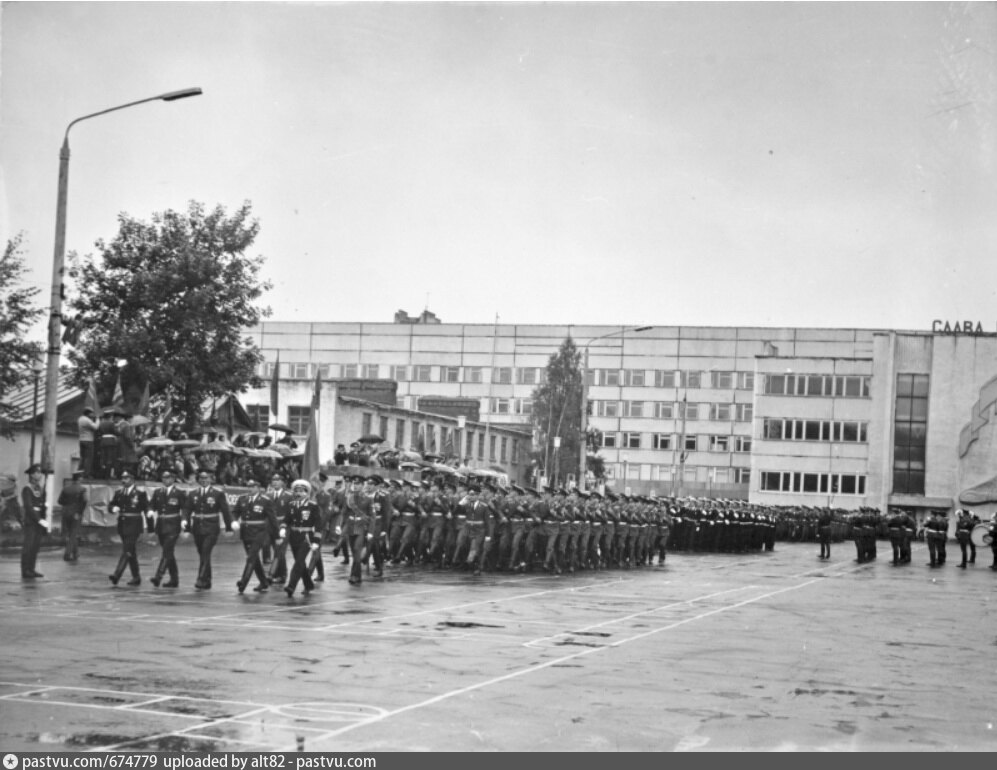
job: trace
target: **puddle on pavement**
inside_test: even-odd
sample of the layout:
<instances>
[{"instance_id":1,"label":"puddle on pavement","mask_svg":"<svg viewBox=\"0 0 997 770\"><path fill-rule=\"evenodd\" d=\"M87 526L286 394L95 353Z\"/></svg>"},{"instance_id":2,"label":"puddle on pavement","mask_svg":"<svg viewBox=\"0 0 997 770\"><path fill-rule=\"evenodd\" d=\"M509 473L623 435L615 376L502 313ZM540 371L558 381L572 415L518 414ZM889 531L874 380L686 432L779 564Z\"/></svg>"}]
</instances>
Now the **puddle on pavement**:
<instances>
[{"instance_id":1,"label":"puddle on pavement","mask_svg":"<svg viewBox=\"0 0 997 770\"><path fill-rule=\"evenodd\" d=\"M135 736L107 734L100 733L66 734L46 733L25 736L28 740L45 745L61 744L66 746L83 747L104 746L113 745L133 740Z\"/></svg>"},{"instance_id":2,"label":"puddle on pavement","mask_svg":"<svg viewBox=\"0 0 997 770\"><path fill-rule=\"evenodd\" d=\"M605 646L605 645L581 641L577 641L573 639L568 639L557 642L555 646L579 646L595 648L600 648Z\"/></svg>"},{"instance_id":3,"label":"puddle on pavement","mask_svg":"<svg viewBox=\"0 0 997 770\"><path fill-rule=\"evenodd\" d=\"M501 625L495 625L466 621L442 621L438 623L438 625L447 627L458 628L505 628Z\"/></svg>"},{"instance_id":4,"label":"puddle on pavement","mask_svg":"<svg viewBox=\"0 0 997 770\"><path fill-rule=\"evenodd\" d=\"M149 740L138 740L126 746L129 751L139 751L143 750L150 751L188 752L213 752L218 750L219 744L215 741L201 739L175 735L168 735Z\"/></svg>"}]
</instances>

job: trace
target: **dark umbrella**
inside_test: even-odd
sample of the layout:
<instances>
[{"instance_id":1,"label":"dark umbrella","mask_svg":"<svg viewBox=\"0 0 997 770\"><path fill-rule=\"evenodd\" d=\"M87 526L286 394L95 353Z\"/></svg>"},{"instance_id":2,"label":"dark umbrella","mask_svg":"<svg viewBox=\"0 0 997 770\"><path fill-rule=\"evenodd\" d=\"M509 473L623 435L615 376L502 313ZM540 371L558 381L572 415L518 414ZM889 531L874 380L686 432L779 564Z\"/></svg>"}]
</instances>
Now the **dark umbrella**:
<instances>
[{"instance_id":1,"label":"dark umbrella","mask_svg":"<svg viewBox=\"0 0 997 770\"><path fill-rule=\"evenodd\" d=\"M267 426L269 430L281 431L287 433L292 433L294 432L292 428L286 425L278 423L274 423Z\"/></svg>"},{"instance_id":2,"label":"dark umbrella","mask_svg":"<svg viewBox=\"0 0 997 770\"><path fill-rule=\"evenodd\" d=\"M368 444L379 444L384 442L386 440L384 438L378 435L374 434L368 434L357 439L357 443Z\"/></svg>"}]
</instances>

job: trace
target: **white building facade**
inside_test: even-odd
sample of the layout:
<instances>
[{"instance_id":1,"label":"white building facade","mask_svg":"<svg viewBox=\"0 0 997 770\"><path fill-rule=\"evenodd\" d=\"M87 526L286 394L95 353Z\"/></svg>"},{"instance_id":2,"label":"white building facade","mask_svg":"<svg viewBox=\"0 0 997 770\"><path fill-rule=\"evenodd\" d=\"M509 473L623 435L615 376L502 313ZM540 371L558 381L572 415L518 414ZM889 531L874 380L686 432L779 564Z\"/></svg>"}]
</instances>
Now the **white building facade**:
<instances>
[{"instance_id":1,"label":"white building facade","mask_svg":"<svg viewBox=\"0 0 997 770\"><path fill-rule=\"evenodd\" d=\"M281 378L308 381L320 370L322 378L395 379L398 408L417 409L420 396L477 399L483 425L530 425L533 393L551 356L569 335L588 358L589 424L603 433L602 455L613 488L645 494L726 497L771 504L885 508L893 504L924 508L957 506L961 494L988 482L997 470L997 448L990 436L994 407L987 384L997 380L997 337L977 327L934 332L846 329L602 326L420 323L264 323L252 332L267 361L259 373L269 380L279 351ZM308 406L305 387L299 407Z\"/></svg>"}]
</instances>

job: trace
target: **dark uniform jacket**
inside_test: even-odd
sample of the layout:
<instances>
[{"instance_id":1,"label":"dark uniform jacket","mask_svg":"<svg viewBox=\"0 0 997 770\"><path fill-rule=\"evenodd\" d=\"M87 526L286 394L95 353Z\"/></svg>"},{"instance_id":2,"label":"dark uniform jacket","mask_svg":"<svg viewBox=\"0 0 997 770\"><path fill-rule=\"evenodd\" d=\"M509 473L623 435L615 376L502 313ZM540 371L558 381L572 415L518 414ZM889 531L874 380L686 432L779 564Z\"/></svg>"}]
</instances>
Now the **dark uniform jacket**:
<instances>
[{"instance_id":1,"label":"dark uniform jacket","mask_svg":"<svg viewBox=\"0 0 997 770\"><path fill-rule=\"evenodd\" d=\"M188 493L174 485L156 488L153 492L149 508L157 514L154 527L155 532L159 535L179 534L182 527L183 514L185 510Z\"/></svg>"},{"instance_id":2,"label":"dark uniform jacket","mask_svg":"<svg viewBox=\"0 0 997 770\"><path fill-rule=\"evenodd\" d=\"M186 521L193 526L196 525L202 531L215 531L219 530L218 514L222 514L227 532L231 530L232 519L226 495L221 487L210 485L206 487L199 487L189 493L187 498L186 513Z\"/></svg>"}]
</instances>

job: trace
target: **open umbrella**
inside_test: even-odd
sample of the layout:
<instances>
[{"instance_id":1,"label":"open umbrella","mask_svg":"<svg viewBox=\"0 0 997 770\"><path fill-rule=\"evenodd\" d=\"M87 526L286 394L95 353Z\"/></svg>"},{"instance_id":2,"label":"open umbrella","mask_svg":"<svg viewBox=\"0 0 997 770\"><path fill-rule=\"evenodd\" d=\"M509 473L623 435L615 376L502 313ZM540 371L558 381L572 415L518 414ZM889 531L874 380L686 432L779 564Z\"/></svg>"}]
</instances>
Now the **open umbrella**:
<instances>
[{"instance_id":1,"label":"open umbrella","mask_svg":"<svg viewBox=\"0 0 997 770\"><path fill-rule=\"evenodd\" d=\"M287 433L292 433L294 432L292 428L284 424L278 423L274 423L267 426L269 430L281 431Z\"/></svg>"},{"instance_id":2,"label":"open umbrella","mask_svg":"<svg viewBox=\"0 0 997 770\"><path fill-rule=\"evenodd\" d=\"M386 440L384 438L378 435L374 434L367 434L357 439L357 442L364 444L379 444L384 442Z\"/></svg>"},{"instance_id":3,"label":"open umbrella","mask_svg":"<svg viewBox=\"0 0 997 770\"><path fill-rule=\"evenodd\" d=\"M152 447L171 447L175 445L174 441L165 437L153 437L145 440L141 442L141 447L147 448Z\"/></svg>"},{"instance_id":4,"label":"open umbrella","mask_svg":"<svg viewBox=\"0 0 997 770\"><path fill-rule=\"evenodd\" d=\"M173 446L179 448L191 448L200 446L201 442L197 440L193 439L181 439L173 442Z\"/></svg>"},{"instance_id":5,"label":"open umbrella","mask_svg":"<svg viewBox=\"0 0 997 770\"><path fill-rule=\"evenodd\" d=\"M233 452L234 448L230 443L216 440L206 444L201 447L204 451L225 452Z\"/></svg>"},{"instance_id":6,"label":"open umbrella","mask_svg":"<svg viewBox=\"0 0 997 770\"><path fill-rule=\"evenodd\" d=\"M423 466L417 462L403 462L399 464L399 469L405 471L420 470Z\"/></svg>"},{"instance_id":7,"label":"open umbrella","mask_svg":"<svg viewBox=\"0 0 997 770\"><path fill-rule=\"evenodd\" d=\"M130 425L134 426L138 426L150 424L152 422L149 418L142 415L133 415L128 421Z\"/></svg>"},{"instance_id":8,"label":"open umbrella","mask_svg":"<svg viewBox=\"0 0 997 770\"><path fill-rule=\"evenodd\" d=\"M422 461L422 455L415 451L409 451L407 450L399 452L399 458L404 461L408 461L415 462Z\"/></svg>"},{"instance_id":9,"label":"open umbrella","mask_svg":"<svg viewBox=\"0 0 997 770\"><path fill-rule=\"evenodd\" d=\"M280 453L270 449L260 449L256 450L249 450L254 453L249 456L274 459L280 459L283 457Z\"/></svg>"}]
</instances>

